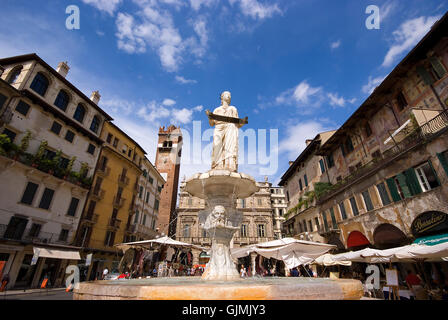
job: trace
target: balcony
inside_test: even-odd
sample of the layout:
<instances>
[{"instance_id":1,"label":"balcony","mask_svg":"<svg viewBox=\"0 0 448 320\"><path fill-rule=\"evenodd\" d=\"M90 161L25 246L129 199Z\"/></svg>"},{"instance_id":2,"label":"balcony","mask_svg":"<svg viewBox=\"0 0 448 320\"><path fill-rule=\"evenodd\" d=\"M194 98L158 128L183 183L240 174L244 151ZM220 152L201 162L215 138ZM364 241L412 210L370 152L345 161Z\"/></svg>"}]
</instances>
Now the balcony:
<instances>
[{"instance_id":1,"label":"balcony","mask_svg":"<svg viewBox=\"0 0 448 320\"><path fill-rule=\"evenodd\" d=\"M97 214L87 214L86 217L83 218L84 222L88 223L89 224L94 224L98 222L99 215Z\"/></svg>"},{"instance_id":2,"label":"balcony","mask_svg":"<svg viewBox=\"0 0 448 320\"><path fill-rule=\"evenodd\" d=\"M113 202L113 206L119 209L123 207L126 199L119 197L121 198L117 198L117 196L115 196Z\"/></svg>"},{"instance_id":3,"label":"balcony","mask_svg":"<svg viewBox=\"0 0 448 320\"><path fill-rule=\"evenodd\" d=\"M381 158L376 158L362 166L349 175L341 181L334 185L326 192L319 197L317 204L321 204L346 188L368 177L406 153L419 146L438 137L438 136L447 131L448 127L448 110L445 110L432 119L420 126L417 124L405 137L383 153Z\"/></svg>"},{"instance_id":4,"label":"balcony","mask_svg":"<svg viewBox=\"0 0 448 320\"><path fill-rule=\"evenodd\" d=\"M99 167L98 167L97 171L101 176L105 177L109 176L111 170L110 167L107 166L103 168Z\"/></svg>"},{"instance_id":5,"label":"balcony","mask_svg":"<svg viewBox=\"0 0 448 320\"><path fill-rule=\"evenodd\" d=\"M108 226L111 227L115 229L119 229L121 224L121 221L117 219L111 218L109 221L109 222Z\"/></svg>"},{"instance_id":6,"label":"balcony","mask_svg":"<svg viewBox=\"0 0 448 320\"><path fill-rule=\"evenodd\" d=\"M51 233L39 231L34 234L30 234L31 228L26 229L21 232L18 230L12 230L11 227L8 231L8 225L0 224L0 240L8 240L26 242L30 243L45 244L61 244L68 245L69 243L68 239L60 239L60 234Z\"/></svg>"},{"instance_id":7,"label":"balcony","mask_svg":"<svg viewBox=\"0 0 448 320\"><path fill-rule=\"evenodd\" d=\"M129 185L129 180L130 182L129 178L121 174L118 177L118 182L120 185L125 186Z\"/></svg>"},{"instance_id":8,"label":"balcony","mask_svg":"<svg viewBox=\"0 0 448 320\"><path fill-rule=\"evenodd\" d=\"M92 196L95 200L99 201L103 199L104 199L105 191L106 190L100 189L96 190L93 190L92 195Z\"/></svg>"}]
</instances>

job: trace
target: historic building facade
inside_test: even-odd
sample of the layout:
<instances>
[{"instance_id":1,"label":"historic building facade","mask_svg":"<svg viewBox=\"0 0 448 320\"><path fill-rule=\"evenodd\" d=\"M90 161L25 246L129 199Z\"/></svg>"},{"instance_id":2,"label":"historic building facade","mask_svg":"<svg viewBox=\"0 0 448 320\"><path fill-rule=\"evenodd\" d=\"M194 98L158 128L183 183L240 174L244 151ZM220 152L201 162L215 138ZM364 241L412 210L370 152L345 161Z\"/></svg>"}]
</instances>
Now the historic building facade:
<instances>
[{"instance_id":1,"label":"historic building facade","mask_svg":"<svg viewBox=\"0 0 448 320\"><path fill-rule=\"evenodd\" d=\"M324 225L323 235L328 241L350 250L366 246L374 246L380 248L394 247L411 242L428 235L444 234L448 232L448 77L448 19L445 15L424 38L375 90L361 106L327 142L322 145L318 153L328 160L331 189L317 200Z\"/></svg>"},{"instance_id":2,"label":"historic building facade","mask_svg":"<svg viewBox=\"0 0 448 320\"><path fill-rule=\"evenodd\" d=\"M103 146L95 172L92 188L89 194L75 242L77 246L82 247L83 255L93 254L92 261L86 277L90 279L95 279L105 266L112 270L117 268L120 255L114 247L115 244L125 242L135 233L141 217L144 213L136 203L136 198L140 196L139 182L143 172L143 165L146 153L133 139L112 123L108 122L104 125L101 137L105 142Z\"/></svg>"},{"instance_id":3,"label":"historic building facade","mask_svg":"<svg viewBox=\"0 0 448 320\"><path fill-rule=\"evenodd\" d=\"M279 185L283 187L286 195L287 205L285 216L284 214L283 231L286 236L295 237L299 239L316 241L321 242L325 241L319 234L322 224L319 211L316 205L316 194L318 191L315 184L328 182L329 178L324 157L320 156L316 154L322 144L326 142L336 131L329 131L318 134L314 139L305 141L307 145L304 150L290 166L281 179Z\"/></svg>"},{"instance_id":4,"label":"historic building facade","mask_svg":"<svg viewBox=\"0 0 448 320\"><path fill-rule=\"evenodd\" d=\"M275 239L282 239L282 225L285 220L285 216L287 211L287 207L288 205L285 193L283 187L275 187L270 184L271 199L271 203L273 215L273 224L274 228L273 230Z\"/></svg>"},{"instance_id":5,"label":"historic building facade","mask_svg":"<svg viewBox=\"0 0 448 320\"><path fill-rule=\"evenodd\" d=\"M156 157L155 166L163 178L166 182L162 191L161 192L159 213L157 227L160 233L174 237L176 233L176 207L178 190L179 184L180 164L182 149L182 133L180 128L172 125L167 128L163 127L159 128L159 137Z\"/></svg>"},{"instance_id":6,"label":"historic building facade","mask_svg":"<svg viewBox=\"0 0 448 320\"><path fill-rule=\"evenodd\" d=\"M51 285L60 285L65 277L65 266L72 260L79 259L79 248L71 246L91 184L91 180L103 141L100 136L103 124L112 118L97 106L100 97L99 92L94 92L90 99L65 78L69 70L67 63L61 62L56 71L35 54L0 59L0 64L4 69L0 81L0 134L2 134L0 149L0 239L0 251L1 273L8 273L11 280L8 287L26 288L39 286L44 276L48 276Z\"/></svg>"}]
</instances>

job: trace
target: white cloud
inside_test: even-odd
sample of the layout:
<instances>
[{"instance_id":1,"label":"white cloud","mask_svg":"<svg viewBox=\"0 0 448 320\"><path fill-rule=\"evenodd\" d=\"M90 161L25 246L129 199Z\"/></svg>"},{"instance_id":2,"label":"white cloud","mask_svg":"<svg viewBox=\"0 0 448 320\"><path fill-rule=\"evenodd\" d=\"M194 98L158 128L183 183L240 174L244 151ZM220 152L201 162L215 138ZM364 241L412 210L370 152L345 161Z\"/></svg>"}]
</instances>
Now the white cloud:
<instances>
[{"instance_id":1,"label":"white cloud","mask_svg":"<svg viewBox=\"0 0 448 320\"><path fill-rule=\"evenodd\" d=\"M100 102L100 106L106 110L107 111L112 113L113 114L128 115L131 113L135 106L135 104L126 100L120 99L121 98L112 99L114 98L110 98L108 99L102 99Z\"/></svg>"},{"instance_id":2,"label":"white cloud","mask_svg":"<svg viewBox=\"0 0 448 320\"><path fill-rule=\"evenodd\" d=\"M193 113L194 110L192 109L183 108L181 109L177 109L173 110L172 114L173 122L176 124L185 124L191 122Z\"/></svg>"},{"instance_id":3,"label":"white cloud","mask_svg":"<svg viewBox=\"0 0 448 320\"><path fill-rule=\"evenodd\" d=\"M159 104L154 101L151 101L146 105L142 107L138 110L137 115L142 118L146 121L150 123L156 122L160 119L169 117L171 113L168 109Z\"/></svg>"},{"instance_id":4,"label":"white cloud","mask_svg":"<svg viewBox=\"0 0 448 320\"><path fill-rule=\"evenodd\" d=\"M178 74L175 78L177 82L181 83L182 84L193 84L198 82L196 80L188 79L187 79L182 76L178 76Z\"/></svg>"},{"instance_id":5,"label":"white cloud","mask_svg":"<svg viewBox=\"0 0 448 320\"><path fill-rule=\"evenodd\" d=\"M328 93L327 96L330 99L329 102L331 106L335 106L344 107L347 103L351 104L355 103L357 99L356 98L348 99L347 99L343 97L338 97L340 96L336 93L337 94L332 93Z\"/></svg>"},{"instance_id":6,"label":"white cloud","mask_svg":"<svg viewBox=\"0 0 448 320\"><path fill-rule=\"evenodd\" d=\"M369 82L362 87L362 92L369 94L371 94L374 90L385 78L385 76L381 76L376 78L372 78L372 76L369 76L368 81Z\"/></svg>"},{"instance_id":7,"label":"white cloud","mask_svg":"<svg viewBox=\"0 0 448 320\"><path fill-rule=\"evenodd\" d=\"M164 99L163 104L163 105L168 106L172 106L176 104L176 101L175 101L171 99L167 98L168 99Z\"/></svg>"},{"instance_id":8,"label":"white cloud","mask_svg":"<svg viewBox=\"0 0 448 320\"><path fill-rule=\"evenodd\" d=\"M199 105L194 108L193 109L194 111L198 111L199 112L203 110L204 108L204 106L203 105Z\"/></svg>"},{"instance_id":9,"label":"white cloud","mask_svg":"<svg viewBox=\"0 0 448 320\"><path fill-rule=\"evenodd\" d=\"M380 21L383 22L388 18L395 9L397 7L397 3L394 1L390 1L385 3L380 7Z\"/></svg>"},{"instance_id":10,"label":"white cloud","mask_svg":"<svg viewBox=\"0 0 448 320\"><path fill-rule=\"evenodd\" d=\"M341 40L336 40L338 41L333 42L330 44L330 48L333 49L339 48L341 44Z\"/></svg>"},{"instance_id":11,"label":"white cloud","mask_svg":"<svg viewBox=\"0 0 448 320\"><path fill-rule=\"evenodd\" d=\"M194 34L184 39L175 25L173 17L169 10L162 9L159 2L147 0L134 0L136 4L141 8L137 15L133 15L126 13L118 13L116 24L118 31L116 35L118 40L118 48L123 50L128 53L144 53L148 47L158 54L162 66L167 72L175 72L187 57L192 56L199 58L203 57L206 53L208 38L206 23L206 19L202 17L197 18L192 24ZM178 3L175 1L161 1L163 3L172 5Z\"/></svg>"},{"instance_id":12,"label":"white cloud","mask_svg":"<svg viewBox=\"0 0 448 320\"><path fill-rule=\"evenodd\" d=\"M312 139L319 133L331 130L322 123L314 120L309 121L301 122L287 128L286 137L280 141L279 148L280 153L286 153L289 160L295 160L299 155L305 148L307 139Z\"/></svg>"},{"instance_id":13,"label":"white cloud","mask_svg":"<svg viewBox=\"0 0 448 320\"><path fill-rule=\"evenodd\" d=\"M281 14L282 12L277 4L263 4L256 0L229 0L229 4L233 5L238 2L241 10L244 15L249 16L254 19L258 19L263 20L261 19L269 18L276 14Z\"/></svg>"},{"instance_id":14,"label":"white cloud","mask_svg":"<svg viewBox=\"0 0 448 320\"><path fill-rule=\"evenodd\" d=\"M196 11L198 11L201 7L202 6L206 7L210 7L215 4L218 3L218 0L190 0L190 4L192 8Z\"/></svg>"},{"instance_id":15,"label":"white cloud","mask_svg":"<svg viewBox=\"0 0 448 320\"><path fill-rule=\"evenodd\" d=\"M391 65L397 58L405 52L409 50L417 44L430 29L433 24L441 17L437 16L425 17L420 17L408 20L401 24L399 28L393 32L393 44L388 51L386 55L382 64L383 67L387 67Z\"/></svg>"},{"instance_id":16,"label":"white cloud","mask_svg":"<svg viewBox=\"0 0 448 320\"><path fill-rule=\"evenodd\" d=\"M287 90L280 94L275 100L276 104L294 105L298 107L316 106L320 106L322 99L322 87L311 87L305 79L295 87Z\"/></svg>"},{"instance_id":17,"label":"white cloud","mask_svg":"<svg viewBox=\"0 0 448 320\"><path fill-rule=\"evenodd\" d=\"M81 0L85 3L93 6L102 11L104 11L108 13L112 16L119 5L121 4L122 0Z\"/></svg>"}]
</instances>

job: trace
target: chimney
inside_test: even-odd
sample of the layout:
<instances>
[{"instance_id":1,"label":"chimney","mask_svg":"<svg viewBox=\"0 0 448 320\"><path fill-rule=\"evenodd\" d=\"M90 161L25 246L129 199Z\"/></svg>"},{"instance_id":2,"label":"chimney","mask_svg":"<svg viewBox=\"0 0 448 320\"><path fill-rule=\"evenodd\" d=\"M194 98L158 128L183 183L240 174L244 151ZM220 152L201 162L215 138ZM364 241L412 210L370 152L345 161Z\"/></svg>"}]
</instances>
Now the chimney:
<instances>
[{"instance_id":1,"label":"chimney","mask_svg":"<svg viewBox=\"0 0 448 320\"><path fill-rule=\"evenodd\" d=\"M289 161L289 166L291 166L294 162L295 161Z\"/></svg>"},{"instance_id":2,"label":"chimney","mask_svg":"<svg viewBox=\"0 0 448 320\"><path fill-rule=\"evenodd\" d=\"M307 139L306 142L306 146L307 146L314 140L312 139Z\"/></svg>"},{"instance_id":3,"label":"chimney","mask_svg":"<svg viewBox=\"0 0 448 320\"><path fill-rule=\"evenodd\" d=\"M58 64L57 71L57 72L63 76L64 78L66 77L68 73L70 68L67 63L68 62L61 62Z\"/></svg>"},{"instance_id":4,"label":"chimney","mask_svg":"<svg viewBox=\"0 0 448 320\"><path fill-rule=\"evenodd\" d=\"M98 104L100 100L101 96L99 93L99 91L93 91L90 98L95 104Z\"/></svg>"}]
</instances>

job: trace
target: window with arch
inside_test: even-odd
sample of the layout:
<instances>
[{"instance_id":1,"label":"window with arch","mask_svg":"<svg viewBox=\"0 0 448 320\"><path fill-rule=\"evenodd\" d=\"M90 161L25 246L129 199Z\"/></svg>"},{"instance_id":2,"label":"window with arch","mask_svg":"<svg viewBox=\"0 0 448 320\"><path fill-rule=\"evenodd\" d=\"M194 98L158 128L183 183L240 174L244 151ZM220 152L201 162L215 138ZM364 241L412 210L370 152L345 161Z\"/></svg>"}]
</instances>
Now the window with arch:
<instances>
[{"instance_id":1,"label":"window with arch","mask_svg":"<svg viewBox=\"0 0 448 320\"><path fill-rule=\"evenodd\" d=\"M85 115L86 111L85 107L81 104L78 104L78 105L73 116L74 119L81 123L83 122Z\"/></svg>"},{"instance_id":2,"label":"window with arch","mask_svg":"<svg viewBox=\"0 0 448 320\"><path fill-rule=\"evenodd\" d=\"M14 84L17 80L22 71L23 67L24 66L16 66L11 72L7 80L8 83L10 84Z\"/></svg>"},{"instance_id":3,"label":"window with arch","mask_svg":"<svg viewBox=\"0 0 448 320\"><path fill-rule=\"evenodd\" d=\"M96 133L97 133L100 125L100 120L98 116L94 116L91 123L90 130Z\"/></svg>"},{"instance_id":4,"label":"window with arch","mask_svg":"<svg viewBox=\"0 0 448 320\"><path fill-rule=\"evenodd\" d=\"M31 89L42 96L44 96L47 90L49 85L49 81L46 76L45 77L41 72L37 73L32 82L30 86Z\"/></svg>"},{"instance_id":5,"label":"window with arch","mask_svg":"<svg viewBox=\"0 0 448 320\"><path fill-rule=\"evenodd\" d=\"M61 90L60 90L58 94L54 103L55 106L64 111L66 111L69 101L69 96L65 91Z\"/></svg>"}]
</instances>

